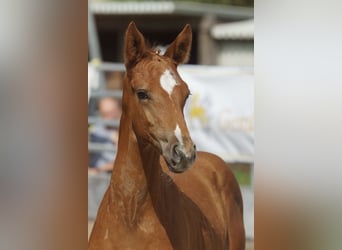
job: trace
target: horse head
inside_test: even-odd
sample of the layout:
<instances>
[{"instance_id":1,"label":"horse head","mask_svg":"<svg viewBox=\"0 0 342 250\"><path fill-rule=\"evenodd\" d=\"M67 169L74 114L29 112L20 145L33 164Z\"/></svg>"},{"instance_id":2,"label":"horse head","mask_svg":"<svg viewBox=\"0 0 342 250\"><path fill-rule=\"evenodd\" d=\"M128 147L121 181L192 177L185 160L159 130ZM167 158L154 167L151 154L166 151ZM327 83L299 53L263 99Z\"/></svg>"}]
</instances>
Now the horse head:
<instances>
[{"instance_id":1,"label":"horse head","mask_svg":"<svg viewBox=\"0 0 342 250\"><path fill-rule=\"evenodd\" d=\"M123 106L129 105L130 114L134 131L138 140L146 144L151 145L160 151L169 168L172 172L181 173L190 167L195 160L196 156L196 147L191 138L184 118L183 109L186 101L190 93L188 86L181 78L177 71L177 66L187 61L189 57L191 47L192 37L191 27L187 24L177 37L168 47L163 55L156 51L146 45L144 37L136 27L132 21L126 30L124 55L126 70L126 75L124 87L124 101Z\"/></svg>"}]
</instances>

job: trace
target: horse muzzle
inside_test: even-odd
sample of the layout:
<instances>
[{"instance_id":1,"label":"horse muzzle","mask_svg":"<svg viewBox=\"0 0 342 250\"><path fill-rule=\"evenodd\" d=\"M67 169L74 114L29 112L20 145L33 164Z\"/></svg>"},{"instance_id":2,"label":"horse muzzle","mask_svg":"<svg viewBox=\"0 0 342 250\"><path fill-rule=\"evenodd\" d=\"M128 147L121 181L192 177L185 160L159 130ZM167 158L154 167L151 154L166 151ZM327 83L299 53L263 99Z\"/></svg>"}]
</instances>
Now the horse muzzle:
<instances>
[{"instance_id":1,"label":"horse muzzle","mask_svg":"<svg viewBox=\"0 0 342 250\"><path fill-rule=\"evenodd\" d=\"M170 148L169 152L168 152L164 154L163 152L163 155L168 167L172 172L177 173L181 173L185 171L192 166L196 158L196 147L192 142L187 151L183 145L178 144L180 143L174 143Z\"/></svg>"}]
</instances>

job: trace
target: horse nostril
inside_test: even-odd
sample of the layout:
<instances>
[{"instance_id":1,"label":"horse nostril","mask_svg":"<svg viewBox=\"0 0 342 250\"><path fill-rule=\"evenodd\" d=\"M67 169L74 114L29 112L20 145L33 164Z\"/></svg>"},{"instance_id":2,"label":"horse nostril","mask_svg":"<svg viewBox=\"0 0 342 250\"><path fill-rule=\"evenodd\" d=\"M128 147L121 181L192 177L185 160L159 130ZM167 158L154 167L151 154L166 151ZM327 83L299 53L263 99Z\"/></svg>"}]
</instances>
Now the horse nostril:
<instances>
[{"instance_id":1,"label":"horse nostril","mask_svg":"<svg viewBox=\"0 0 342 250\"><path fill-rule=\"evenodd\" d=\"M180 163L181 161L190 162L194 162L196 158L196 145L194 145L192 146L192 150L189 151L191 152L186 153L184 152L184 148L180 145L177 143L175 143L172 147L172 161L176 164Z\"/></svg>"},{"instance_id":2,"label":"horse nostril","mask_svg":"<svg viewBox=\"0 0 342 250\"><path fill-rule=\"evenodd\" d=\"M178 144L175 144L172 148L172 153L174 158L178 161L182 158L184 157L184 153L181 150Z\"/></svg>"},{"instance_id":3,"label":"horse nostril","mask_svg":"<svg viewBox=\"0 0 342 250\"><path fill-rule=\"evenodd\" d=\"M173 155L178 156L179 154L178 144L176 144L172 147L172 151Z\"/></svg>"}]
</instances>

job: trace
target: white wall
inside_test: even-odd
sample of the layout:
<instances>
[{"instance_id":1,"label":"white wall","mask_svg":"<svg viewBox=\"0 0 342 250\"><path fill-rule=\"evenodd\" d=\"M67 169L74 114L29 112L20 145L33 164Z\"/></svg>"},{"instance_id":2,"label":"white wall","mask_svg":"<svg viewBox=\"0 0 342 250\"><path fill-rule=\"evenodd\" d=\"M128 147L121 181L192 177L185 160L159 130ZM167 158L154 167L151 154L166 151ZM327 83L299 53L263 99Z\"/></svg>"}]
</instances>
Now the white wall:
<instances>
[{"instance_id":1,"label":"white wall","mask_svg":"<svg viewBox=\"0 0 342 250\"><path fill-rule=\"evenodd\" d=\"M252 40L250 41L222 41L218 42L218 44L217 65L234 66L253 66L254 64L254 41Z\"/></svg>"}]
</instances>

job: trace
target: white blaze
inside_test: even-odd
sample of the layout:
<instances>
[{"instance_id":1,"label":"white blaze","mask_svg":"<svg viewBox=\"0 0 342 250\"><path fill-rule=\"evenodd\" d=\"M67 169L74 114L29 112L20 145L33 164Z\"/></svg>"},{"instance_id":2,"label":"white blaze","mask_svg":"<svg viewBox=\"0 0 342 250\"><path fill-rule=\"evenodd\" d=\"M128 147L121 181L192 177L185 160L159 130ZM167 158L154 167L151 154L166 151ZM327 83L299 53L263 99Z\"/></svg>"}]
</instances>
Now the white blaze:
<instances>
[{"instance_id":1,"label":"white blaze","mask_svg":"<svg viewBox=\"0 0 342 250\"><path fill-rule=\"evenodd\" d=\"M181 131L178 125L178 123L174 132L175 134L175 135L179 142L182 147L183 145L183 140Z\"/></svg>"},{"instance_id":2,"label":"white blaze","mask_svg":"<svg viewBox=\"0 0 342 250\"><path fill-rule=\"evenodd\" d=\"M167 70L161 75L160 79L160 83L162 88L163 88L170 96L172 92L174 87L178 84L177 83L175 79L172 75L170 71L168 70Z\"/></svg>"}]
</instances>

